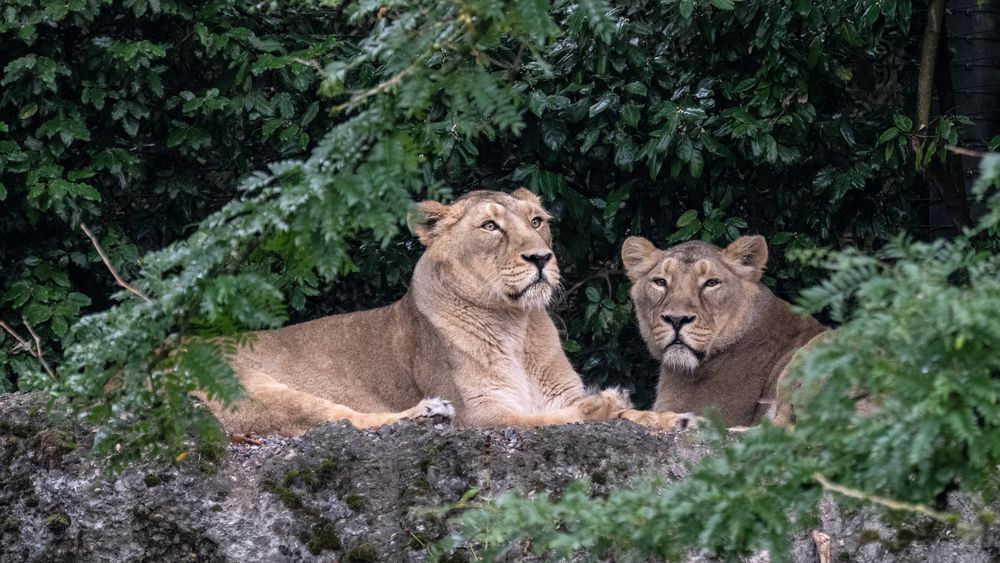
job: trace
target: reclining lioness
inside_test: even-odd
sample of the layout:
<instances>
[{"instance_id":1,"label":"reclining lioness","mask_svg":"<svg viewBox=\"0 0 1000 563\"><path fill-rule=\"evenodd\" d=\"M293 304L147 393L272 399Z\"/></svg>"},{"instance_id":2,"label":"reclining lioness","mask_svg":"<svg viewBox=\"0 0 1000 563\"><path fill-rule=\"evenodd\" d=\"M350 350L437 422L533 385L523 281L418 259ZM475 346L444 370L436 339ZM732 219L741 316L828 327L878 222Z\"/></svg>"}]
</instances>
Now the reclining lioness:
<instances>
[{"instance_id":1,"label":"reclining lioness","mask_svg":"<svg viewBox=\"0 0 1000 563\"><path fill-rule=\"evenodd\" d=\"M699 241L684 243L665 250L656 249L647 239L629 237L622 247L622 258L632 284L631 295L642 335L652 355L662 361L654 411L703 411L707 406L717 409L727 427L757 424L766 413L785 425L791 421L790 403L776 399L778 385L796 351L826 330L814 318L795 314L788 303L776 297L760 280L768 255L765 238L759 236L743 236L724 249Z\"/></svg>"},{"instance_id":2,"label":"reclining lioness","mask_svg":"<svg viewBox=\"0 0 1000 563\"><path fill-rule=\"evenodd\" d=\"M538 197L523 188L511 193L474 191L447 205L427 200L416 207L411 226L427 249L417 263L407 295L391 305L378 309L327 317L255 335L252 348L240 349L232 363L247 395L234 411L211 406L228 431L299 435L314 424L343 419L362 429L414 418L442 415L468 426L534 426L625 417L663 430L686 425L689 415L632 411L626 393L615 389L589 395L563 352L555 326L545 310L561 278L552 252L548 216Z\"/></svg>"}]
</instances>

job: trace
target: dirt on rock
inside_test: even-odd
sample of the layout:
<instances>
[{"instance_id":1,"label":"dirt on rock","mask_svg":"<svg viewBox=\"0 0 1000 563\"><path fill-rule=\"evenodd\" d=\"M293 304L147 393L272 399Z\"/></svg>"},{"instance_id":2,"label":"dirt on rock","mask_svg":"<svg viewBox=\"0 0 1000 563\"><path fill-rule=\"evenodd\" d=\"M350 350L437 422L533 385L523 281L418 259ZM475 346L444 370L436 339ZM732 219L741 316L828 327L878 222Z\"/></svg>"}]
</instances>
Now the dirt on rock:
<instances>
[{"instance_id":1,"label":"dirt on rock","mask_svg":"<svg viewBox=\"0 0 1000 563\"><path fill-rule=\"evenodd\" d=\"M426 561L428 547L449 532L447 508L464 498L481 503L513 489L527 495L560 493L572 481L585 479L596 496L639 479L657 475L669 480L684 479L689 464L711 452L693 433L653 433L626 421L520 430L470 430L443 424L406 423L362 432L343 422L316 427L301 438L259 437L256 444L230 444L215 473L206 473L196 453L175 464L138 464L112 480L86 455L93 438L90 429L47 419L36 397L25 394L0 394L0 562L108 561L317 562ZM872 515L844 515L832 500L821 507L822 528L833 537L833 561L998 561L997 534L963 542L945 530L933 529L906 543L891 543L896 534ZM797 561L817 560L811 541L800 537L791 556ZM452 560L473 560L473 553L454 552ZM511 553L509 560L525 560L520 554Z\"/></svg>"}]
</instances>

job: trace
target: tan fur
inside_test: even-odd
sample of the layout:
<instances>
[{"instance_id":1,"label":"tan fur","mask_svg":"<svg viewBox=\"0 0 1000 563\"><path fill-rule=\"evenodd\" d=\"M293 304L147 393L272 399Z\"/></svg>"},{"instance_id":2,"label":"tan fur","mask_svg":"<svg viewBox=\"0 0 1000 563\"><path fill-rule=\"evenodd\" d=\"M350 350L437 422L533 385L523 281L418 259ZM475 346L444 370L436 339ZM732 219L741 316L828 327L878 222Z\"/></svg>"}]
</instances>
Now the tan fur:
<instances>
[{"instance_id":1,"label":"tan fur","mask_svg":"<svg viewBox=\"0 0 1000 563\"><path fill-rule=\"evenodd\" d=\"M348 420L357 427L369 428L409 418L455 414L457 423L473 426L534 426L635 416L626 393L614 389L589 395L563 352L556 329L545 309L561 279L553 254L547 214L537 196L522 188L510 194L483 191L471 193L448 205L430 201L419 203L408 218L412 228L427 248L416 266L409 290L401 300L383 308L323 318L255 335L252 348L240 349L233 363L247 396L233 411L212 407L228 431L297 435L321 421ZM667 428L687 422L687 416L656 412L645 424Z\"/></svg>"},{"instance_id":2,"label":"tan fur","mask_svg":"<svg viewBox=\"0 0 1000 563\"><path fill-rule=\"evenodd\" d=\"M623 261L633 285L631 293L643 338L654 357L662 362L654 411L704 411L715 408L727 426L744 426L757 423L770 409L772 416L789 418L778 422L790 423L791 407L776 405L777 387L796 351L826 329L814 319L793 313L788 303L778 298L759 281L767 260L767 246L762 236L741 237L724 249L699 241L688 242L665 250L656 249L649 241L636 237L627 238L622 250Z\"/></svg>"}]
</instances>

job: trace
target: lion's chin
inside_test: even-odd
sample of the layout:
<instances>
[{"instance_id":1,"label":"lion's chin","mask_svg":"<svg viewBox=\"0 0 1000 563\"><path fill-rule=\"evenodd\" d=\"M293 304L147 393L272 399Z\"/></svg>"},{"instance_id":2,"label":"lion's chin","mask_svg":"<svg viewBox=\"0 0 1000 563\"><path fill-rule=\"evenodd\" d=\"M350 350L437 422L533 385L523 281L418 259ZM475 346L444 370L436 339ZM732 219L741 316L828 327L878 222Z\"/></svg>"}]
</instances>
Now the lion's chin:
<instances>
[{"instance_id":1,"label":"lion's chin","mask_svg":"<svg viewBox=\"0 0 1000 563\"><path fill-rule=\"evenodd\" d=\"M508 296L516 307L523 310L544 310L548 305L553 295L553 289L551 285L543 281L537 281L514 293L509 294Z\"/></svg>"},{"instance_id":2,"label":"lion's chin","mask_svg":"<svg viewBox=\"0 0 1000 563\"><path fill-rule=\"evenodd\" d=\"M684 372L692 372L697 368L700 363L700 359L696 353L688 347L681 344L674 344L667 347L664 353L660 364L673 371Z\"/></svg>"}]
</instances>

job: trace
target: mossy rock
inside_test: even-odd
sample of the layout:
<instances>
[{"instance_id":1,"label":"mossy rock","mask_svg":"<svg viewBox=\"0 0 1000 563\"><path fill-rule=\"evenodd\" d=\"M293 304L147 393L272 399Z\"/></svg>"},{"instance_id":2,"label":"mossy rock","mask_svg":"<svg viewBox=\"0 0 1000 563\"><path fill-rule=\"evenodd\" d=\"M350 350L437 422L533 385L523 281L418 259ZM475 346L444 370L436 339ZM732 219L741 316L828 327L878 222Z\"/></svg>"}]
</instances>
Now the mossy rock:
<instances>
[{"instance_id":1,"label":"mossy rock","mask_svg":"<svg viewBox=\"0 0 1000 563\"><path fill-rule=\"evenodd\" d=\"M336 551L342 549L343 546L340 538L336 531L334 523L324 519L320 519L308 529L303 531L299 534L299 538L302 542L313 555L318 555L324 551L331 550Z\"/></svg>"},{"instance_id":2,"label":"mossy rock","mask_svg":"<svg viewBox=\"0 0 1000 563\"><path fill-rule=\"evenodd\" d=\"M356 494L350 494L345 497L345 503L349 509L356 513L360 513L365 509L366 505L365 499L362 495Z\"/></svg>"},{"instance_id":3,"label":"mossy rock","mask_svg":"<svg viewBox=\"0 0 1000 563\"><path fill-rule=\"evenodd\" d=\"M54 533L58 535L63 533L71 526L71 520L68 515L61 512L56 512L46 517L45 521L48 528Z\"/></svg>"},{"instance_id":4,"label":"mossy rock","mask_svg":"<svg viewBox=\"0 0 1000 563\"><path fill-rule=\"evenodd\" d=\"M379 561L377 552L371 544L366 543L352 548L344 555L343 562L346 563L374 563Z\"/></svg>"},{"instance_id":5,"label":"mossy rock","mask_svg":"<svg viewBox=\"0 0 1000 563\"><path fill-rule=\"evenodd\" d=\"M32 437L31 441L36 463L47 469L53 469L61 466L64 455L76 449L77 445L73 434L58 428L48 428L38 432Z\"/></svg>"}]
</instances>

